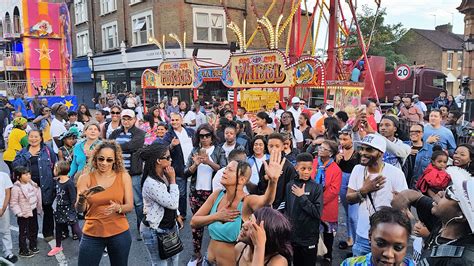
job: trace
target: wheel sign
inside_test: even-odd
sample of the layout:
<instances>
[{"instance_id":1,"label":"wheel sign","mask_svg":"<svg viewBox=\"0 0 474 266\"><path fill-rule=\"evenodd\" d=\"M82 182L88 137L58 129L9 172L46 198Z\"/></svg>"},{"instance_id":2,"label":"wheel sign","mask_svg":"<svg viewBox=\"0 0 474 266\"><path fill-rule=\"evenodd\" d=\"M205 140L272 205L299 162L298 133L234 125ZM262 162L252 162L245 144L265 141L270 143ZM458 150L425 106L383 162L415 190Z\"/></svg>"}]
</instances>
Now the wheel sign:
<instances>
[{"instance_id":1,"label":"wheel sign","mask_svg":"<svg viewBox=\"0 0 474 266\"><path fill-rule=\"evenodd\" d=\"M402 81L406 80L410 77L411 73L411 70L409 66L405 64L404 64L397 66L397 68L395 70L395 75L398 80Z\"/></svg>"}]
</instances>

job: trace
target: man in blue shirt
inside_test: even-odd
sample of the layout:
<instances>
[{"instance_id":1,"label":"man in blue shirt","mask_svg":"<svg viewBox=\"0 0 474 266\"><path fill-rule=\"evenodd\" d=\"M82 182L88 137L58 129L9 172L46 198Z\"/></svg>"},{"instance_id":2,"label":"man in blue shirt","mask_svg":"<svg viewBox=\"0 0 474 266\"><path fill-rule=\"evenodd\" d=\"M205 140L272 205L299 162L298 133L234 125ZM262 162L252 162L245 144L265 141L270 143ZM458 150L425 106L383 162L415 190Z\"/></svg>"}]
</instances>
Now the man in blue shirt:
<instances>
[{"instance_id":1,"label":"man in blue shirt","mask_svg":"<svg viewBox=\"0 0 474 266\"><path fill-rule=\"evenodd\" d=\"M432 105L432 109L438 109L443 106L448 106L447 92L444 89L442 92L441 90L439 97L436 97L433 102Z\"/></svg>"},{"instance_id":2,"label":"man in blue shirt","mask_svg":"<svg viewBox=\"0 0 474 266\"><path fill-rule=\"evenodd\" d=\"M430 136L434 136L438 139L434 144L440 145L443 149L448 151L451 156L456 148L456 143L453 135L451 131L445 127L441 126L441 112L438 110L431 110L429 117L429 123L424 126L423 142L426 142Z\"/></svg>"},{"instance_id":3,"label":"man in blue shirt","mask_svg":"<svg viewBox=\"0 0 474 266\"><path fill-rule=\"evenodd\" d=\"M28 118L27 109L23 100L21 96L21 94L15 94L14 97L15 98L13 104L16 112L21 112L23 117L26 118Z\"/></svg>"}]
</instances>

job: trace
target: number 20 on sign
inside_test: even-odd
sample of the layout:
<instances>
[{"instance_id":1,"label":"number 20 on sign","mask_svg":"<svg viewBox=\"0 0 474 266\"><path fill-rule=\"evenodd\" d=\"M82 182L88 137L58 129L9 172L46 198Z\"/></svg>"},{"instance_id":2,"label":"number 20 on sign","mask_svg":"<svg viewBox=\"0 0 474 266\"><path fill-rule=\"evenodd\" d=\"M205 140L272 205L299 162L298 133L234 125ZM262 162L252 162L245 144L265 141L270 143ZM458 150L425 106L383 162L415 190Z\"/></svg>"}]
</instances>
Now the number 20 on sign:
<instances>
[{"instance_id":1,"label":"number 20 on sign","mask_svg":"<svg viewBox=\"0 0 474 266\"><path fill-rule=\"evenodd\" d=\"M403 81L408 79L411 75L411 70L409 66L405 64L404 64L397 66L397 67L394 72L395 75L398 80Z\"/></svg>"}]
</instances>

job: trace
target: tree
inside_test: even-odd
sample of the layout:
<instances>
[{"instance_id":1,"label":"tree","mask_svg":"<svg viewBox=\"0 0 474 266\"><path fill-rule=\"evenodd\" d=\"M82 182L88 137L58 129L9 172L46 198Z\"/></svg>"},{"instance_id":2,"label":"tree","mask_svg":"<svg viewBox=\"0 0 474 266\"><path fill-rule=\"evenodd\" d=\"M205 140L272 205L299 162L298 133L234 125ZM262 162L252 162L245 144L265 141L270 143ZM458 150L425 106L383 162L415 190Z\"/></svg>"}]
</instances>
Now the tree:
<instances>
[{"instance_id":1,"label":"tree","mask_svg":"<svg viewBox=\"0 0 474 266\"><path fill-rule=\"evenodd\" d=\"M390 25L386 25L384 24L386 13L386 8L380 9L377 18L374 10L363 4L362 9L362 13L358 13L357 17L360 28L365 43L367 46L373 28L373 30L370 46L368 51L368 55L384 56L386 59L386 70L390 71L394 70L394 64L401 64L408 63L408 59L403 55L397 53L395 49L396 43L407 31L401 23ZM349 46L356 46L358 47L346 49L345 54L346 59L357 60L362 54L359 43L355 26L352 26L349 38Z\"/></svg>"}]
</instances>

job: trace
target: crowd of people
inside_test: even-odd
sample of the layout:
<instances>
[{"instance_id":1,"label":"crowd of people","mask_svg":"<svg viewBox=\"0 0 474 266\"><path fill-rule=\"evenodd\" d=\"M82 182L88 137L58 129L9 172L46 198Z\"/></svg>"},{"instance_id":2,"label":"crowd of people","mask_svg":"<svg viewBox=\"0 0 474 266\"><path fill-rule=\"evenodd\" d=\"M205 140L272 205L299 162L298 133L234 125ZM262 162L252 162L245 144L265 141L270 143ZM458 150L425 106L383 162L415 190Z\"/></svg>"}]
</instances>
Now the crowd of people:
<instances>
[{"instance_id":1,"label":"crowd of people","mask_svg":"<svg viewBox=\"0 0 474 266\"><path fill-rule=\"evenodd\" d=\"M0 174L0 232L6 259L16 263L11 240L9 210L17 217L19 229L19 257L32 257L37 253L38 215L42 215L42 233L46 241L57 240L47 256L54 256L63 251L61 241L68 237L80 241L78 265L99 265L103 252L107 252L112 265L127 265L132 239L143 242L152 265L178 265L183 246L179 231L185 226L191 226L193 253L187 265L313 265L318 261L324 264L359 265L391 264L398 265L444 265L455 261L459 265L472 265L474 261L474 147L460 136L467 124L442 92L429 111L416 95L396 98L392 107L383 113L375 100L369 100L363 105L337 110L332 105L324 104L313 110L308 109L303 99L294 96L288 104L276 102L269 111L264 105L257 114L249 114L242 105L235 111L227 101L189 103L176 97L145 109L135 94L97 96L95 114L81 104L76 112L59 103L51 105L41 99L30 124L15 104L4 130L5 150L2 157L10 172ZM132 237L126 214L135 211L138 235ZM333 248L347 250L347 259L340 261L333 259ZM345 224L344 242L334 243L335 236ZM209 245L203 249L203 233L207 226L210 237ZM408 250L411 235L421 243ZM80 229L79 219L85 219Z\"/></svg>"}]
</instances>

